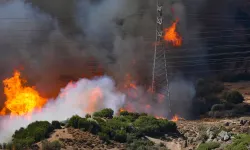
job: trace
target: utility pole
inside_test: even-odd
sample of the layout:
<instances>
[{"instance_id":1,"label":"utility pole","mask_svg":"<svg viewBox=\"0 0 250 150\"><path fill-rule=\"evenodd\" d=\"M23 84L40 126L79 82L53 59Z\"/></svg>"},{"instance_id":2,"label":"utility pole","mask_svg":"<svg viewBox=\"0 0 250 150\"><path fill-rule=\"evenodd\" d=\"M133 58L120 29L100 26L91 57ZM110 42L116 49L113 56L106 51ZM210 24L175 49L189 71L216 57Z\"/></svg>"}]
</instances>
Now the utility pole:
<instances>
[{"instance_id":1,"label":"utility pole","mask_svg":"<svg viewBox=\"0 0 250 150\"><path fill-rule=\"evenodd\" d=\"M157 0L157 10L156 29L156 37L154 53L153 59L152 78L152 86L151 88L154 93L164 95L164 96L167 101L169 105L169 111L171 115L171 103L170 99L169 82L168 69L167 65L166 52L167 51L165 43L163 38L164 34L163 21L164 20L163 13L163 0Z\"/></svg>"}]
</instances>

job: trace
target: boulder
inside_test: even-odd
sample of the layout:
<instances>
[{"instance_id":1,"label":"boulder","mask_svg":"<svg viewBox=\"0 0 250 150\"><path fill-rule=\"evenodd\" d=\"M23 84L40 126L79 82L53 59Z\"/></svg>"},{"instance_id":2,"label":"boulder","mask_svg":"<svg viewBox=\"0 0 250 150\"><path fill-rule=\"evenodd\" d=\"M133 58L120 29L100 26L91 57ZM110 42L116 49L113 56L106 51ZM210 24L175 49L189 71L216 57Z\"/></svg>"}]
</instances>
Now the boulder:
<instances>
[{"instance_id":1,"label":"boulder","mask_svg":"<svg viewBox=\"0 0 250 150\"><path fill-rule=\"evenodd\" d=\"M206 132L207 137L208 135L208 139L214 139L215 138L215 134L212 130L211 132L211 128L209 128Z\"/></svg>"},{"instance_id":2,"label":"boulder","mask_svg":"<svg viewBox=\"0 0 250 150\"><path fill-rule=\"evenodd\" d=\"M229 126L230 124L231 123L227 122L223 125L225 126Z\"/></svg>"},{"instance_id":3,"label":"boulder","mask_svg":"<svg viewBox=\"0 0 250 150\"><path fill-rule=\"evenodd\" d=\"M230 134L229 133L225 131L221 131L218 135L218 139L224 141L228 141L230 138Z\"/></svg>"},{"instance_id":4,"label":"boulder","mask_svg":"<svg viewBox=\"0 0 250 150\"><path fill-rule=\"evenodd\" d=\"M240 120L240 125L244 125L249 121L246 120Z\"/></svg>"}]
</instances>

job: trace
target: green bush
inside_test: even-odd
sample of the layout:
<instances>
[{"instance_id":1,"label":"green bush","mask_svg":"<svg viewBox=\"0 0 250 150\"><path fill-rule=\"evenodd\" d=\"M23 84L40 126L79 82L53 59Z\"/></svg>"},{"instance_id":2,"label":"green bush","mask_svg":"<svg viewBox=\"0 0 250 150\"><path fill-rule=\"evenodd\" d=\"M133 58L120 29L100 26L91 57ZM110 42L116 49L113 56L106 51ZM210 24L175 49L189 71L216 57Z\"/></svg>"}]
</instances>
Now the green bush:
<instances>
[{"instance_id":1,"label":"green bush","mask_svg":"<svg viewBox=\"0 0 250 150\"><path fill-rule=\"evenodd\" d=\"M101 140L105 142L108 142L110 139L108 134L103 132L99 132L98 135Z\"/></svg>"},{"instance_id":2,"label":"green bush","mask_svg":"<svg viewBox=\"0 0 250 150\"><path fill-rule=\"evenodd\" d=\"M90 129L91 123L85 118L81 118L80 120L79 118L78 124L78 128L83 130L84 131L89 131Z\"/></svg>"},{"instance_id":3,"label":"green bush","mask_svg":"<svg viewBox=\"0 0 250 150\"><path fill-rule=\"evenodd\" d=\"M119 130L115 132L114 140L118 142L124 143L125 141L126 143L127 137L126 131L123 130Z\"/></svg>"},{"instance_id":4,"label":"green bush","mask_svg":"<svg viewBox=\"0 0 250 150\"><path fill-rule=\"evenodd\" d=\"M243 134L236 136L235 139L234 139L232 144L228 145L225 149L226 150L248 150L248 148L247 148L250 144L250 135L246 134Z\"/></svg>"},{"instance_id":5,"label":"green bush","mask_svg":"<svg viewBox=\"0 0 250 150\"><path fill-rule=\"evenodd\" d=\"M243 98L242 94L237 91L232 91L228 92L223 95L226 101L230 103L238 104L243 102L244 100L244 96Z\"/></svg>"},{"instance_id":6,"label":"green bush","mask_svg":"<svg viewBox=\"0 0 250 150\"><path fill-rule=\"evenodd\" d=\"M92 115L95 117L108 118L110 119L113 118L114 111L111 109L107 108L105 109L104 109L98 112L96 112Z\"/></svg>"},{"instance_id":7,"label":"green bush","mask_svg":"<svg viewBox=\"0 0 250 150\"><path fill-rule=\"evenodd\" d=\"M77 115L75 115L71 117L68 122L68 126L70 126L74 128L78 128L78 123L80 119L83 119Z\"/></svg>"},{"instance_id":8,"label":"green bush","mask_svg":"<svg viewBox=\"0 0 250 150\"><path fill-rule=\"evenodd\" d=\"M13 144L16 145L23 147L29 146L34 143L42 140L49 137L50 133L53 131L53 127L52 126L49 122L45 121L37 121L28 125L26 129L22 128L21 128L14 133L12 137L13 137Z\"/></svg>"},{"instance_id":9,"label":"green bush","mask_svg":"<svg viewBox=\"0 0 250 150\"><path fill-rule=\"evenodd\" d=\"M101 128L97 121L91 118L88 118L87 120L90 124L88 131L93 134L98 134L99 131L100 133Z\"/></svg>"},{"instance_id":10,"label":"green bush","mask_svg":"<svg viewBox=\"0 0 250 150\"><path fill-rule=\"evenodd\" d=\"M140 113L142 114L130 112L124 111L120 113L120 116L126 117L130 122L133 122L141 116L147 116L147 114L145 113Z\"/></svg>"},{"instance_id":11,"label":"green bush","mask_svg":"<svg viewBox=\"0 0 250 150\"><path fill-rule=\"evenodd\" d=\"M175 122L169 121L165 119L161 119L157 120L159 121L159 128L160 132L166 133L169 132L173 132L177 131L177 126Z\"/></svg>"},{"instance_id":12,"label":"green bush","mask_svg":"<svg viewBox=\"0 0 250 150\"><path fill-rule=\"evenodd\" d=\"M137 128L138 132L146 135L150 135L153 136L166 133L167 132L175 132L177 128L176 124L173 122L163 119L159 119L159 120L152 116L141 116L134 122L134 126Z\"/></svg>"},{"instance_id":13,"label":"green bush","mask_svg":"<svg viewBox=\"0 0 250 150\"><path fill-rule=\"evenodd\" d=\"M59 141L56 141L50 142L46 140L42 141L42 150L60 150L61 149L61 145Z\"/></svg>"},{"instance_id":14,"label":"green bush","mask_svg":"<svg viewBox=\"0 0 250 150\"><path fill-rule=\"evenodd\" d=\"M55 129L61 129L61 125L59 121L52 121L52 127Z\"/></svg>"},{"instance_id":15,"label":"green bush","mask_svg":"<svg viewBox=\"0 0 250 150\"><path fill-rule=\"evenodd\" d=\"M130 150L153 150L157 148L154 147L154 143L148 140L144 140L139 139L135 140L131 143L127 145L127 149Z\"/></svg>"},{"instance_id":16,"label":"green bush","mask_svg":"<svg viewBox=\"0 0 250 150\"><path fill-rule=\"evenodd\" d=\"M210 143L204 143L200 144L198 148L196 149L199 150L212 150L220 147L220 144L218 143L212 142L208 142Z\"/></svg>"}]
</instances>

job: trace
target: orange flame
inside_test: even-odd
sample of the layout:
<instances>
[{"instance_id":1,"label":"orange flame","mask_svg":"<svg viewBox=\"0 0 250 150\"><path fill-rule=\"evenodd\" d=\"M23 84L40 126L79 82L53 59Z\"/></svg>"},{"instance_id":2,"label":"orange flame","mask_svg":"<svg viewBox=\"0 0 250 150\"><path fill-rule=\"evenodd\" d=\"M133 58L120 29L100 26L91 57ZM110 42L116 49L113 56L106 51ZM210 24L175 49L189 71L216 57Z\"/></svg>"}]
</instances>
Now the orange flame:
<instances>
[{"instance_id":1,"label":"orange flame","mask_svg":"<svg viewBox=\"0 0 250 150\"><path fill-rule=\"evenodd\" d=\"M88 106L85 111L89 113L92 113L96 111L98 109L96 108L98 101L99 103L99 101L103 96L102 90L98 87L96 88L94 88L90 93L89 98L90 102Z\"/></svg>"},{"instance_id":2,"label":"orange flame","mask_svg":"<svg viewBox=\"0 0 250 150\"><path fill-rule=\"evenodd\" d=\"M178 115L174 115L174 116L171 121L175 122L179 121L179 116Z\"/></svg>"},{"instance_id":3,"label":"orange flame","mask_svg":"<svg viewBox=\"0 0 250 150\"><path fill-rule=\"evenodd\" d=\"M26 82L25 80L21 79L20 78L20 72L16 71L15 70L13 77L5 79L3 82L4 86L4 93L6 96L7 100L4 107L0 112L0 115L6 115L6 111L8 110L10 111L12 116L23 116L33 112L36 109L41 109L47 101L47 100L41 97L40 96L38 92L33 88L35 87L26 87L22 85L22 84Z\"/></svg>"},{"instance_id":4,"label":"orange flame","mask_svg":"<svg viewBox=\"0 0 250 150\"><path fill-rule=\"evenodd\" d=\"M172 43L174 47L175 46L181 46L182 44L182 39L180 35L176 32L176 28L177 26L178 20L177 20L171 25L172 26L166 29L165 30L164 40L165 40Z\"/></svg>"}]
</instances>

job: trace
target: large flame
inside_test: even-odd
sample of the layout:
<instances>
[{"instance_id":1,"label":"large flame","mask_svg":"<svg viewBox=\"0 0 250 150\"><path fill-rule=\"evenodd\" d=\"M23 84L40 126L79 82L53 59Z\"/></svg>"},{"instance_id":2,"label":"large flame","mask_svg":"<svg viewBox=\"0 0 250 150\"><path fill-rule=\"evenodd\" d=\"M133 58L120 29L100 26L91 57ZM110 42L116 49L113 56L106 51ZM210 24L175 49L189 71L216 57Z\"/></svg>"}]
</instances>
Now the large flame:
<instances>
[{"instance_id":1,"label":"large flame","mask_svg":"<svg viewBox=\"0 0 250 150\"><path fill-rule=\"evenodd\" d=\"M173 46L181 46L182 44L182 37L178 34L176 30L177 28L177 26L178 20L177 20L171 25L172 26L166 29L165 30L164 40L173 44Z\"/></svg>"},{"instance_id":2,"label":"large flame","mask_svg":"<svg viewBox=\"0 0 250 150\"><path fill-rule=\"evenodd\" d=\"M0 112L0 115L6 115L6 110L10 111L11 115L14 116L22 116L27 115L32 112L41 108L45 104L47 100L41 97L38 92L33 88L35 87L26 87L22 84L26 82L26 81L20 78L20 73L19 71L15 71L13 77L5 79L3 82L4 86L4 93L6 96L7 100L4 107Z\"/></svg>"}]
</instances>

